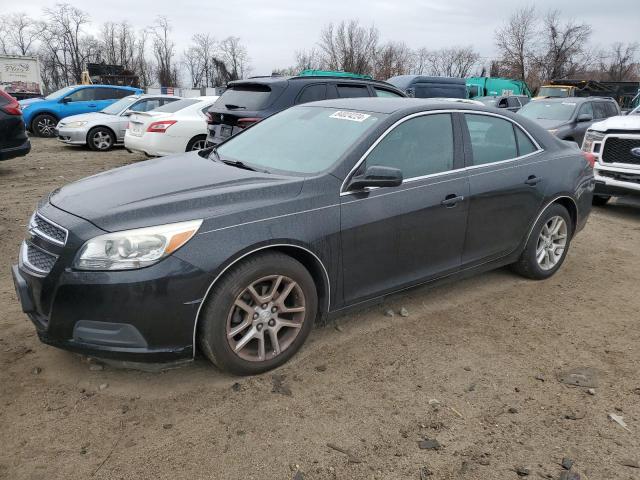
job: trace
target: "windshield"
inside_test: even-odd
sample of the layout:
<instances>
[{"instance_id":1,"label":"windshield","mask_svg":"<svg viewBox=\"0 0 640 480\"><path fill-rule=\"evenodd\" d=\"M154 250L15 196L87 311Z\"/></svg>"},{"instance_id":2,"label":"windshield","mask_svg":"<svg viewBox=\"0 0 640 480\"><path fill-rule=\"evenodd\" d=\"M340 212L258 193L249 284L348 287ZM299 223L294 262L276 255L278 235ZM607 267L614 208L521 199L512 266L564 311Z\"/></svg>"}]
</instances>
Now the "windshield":
<instances>
[{"instance_id":1,"label":"windshield","mask_svg":"<svg viewBox=\"0 0 640 480\"><path fill-rule=\"evenodd\" d=\"M139 98L136 96L128 96L116 102L101 110L102 113L116 115L125 110L135 102Z\"/></svg>"},{"instance_id":2,"label":"windshield","mask_svg":"<svg viewBox=\"0 0 640 480\"><path fill-rule=\"evenodd\" d=\"M185 99L179 100L172 102L166 104L153 110L153 111L158 112L174 113L185 108L195 104L201 101L201 100L190 98L192 99Z\"/></svg>"},{"instance_id":3,"label":"windshield","mask_svg":"<svg viewBox=\"0 0 640 480\"><path fill-rule=\"evenodd\" d=\"M363 135L374 127L387 115L376 113L366 112L341 111L334 108L308 107L294 107L263 120L245 132L230 139L218 148L218 154L224 160L239 161L251 166L263 167L268 170L279 170L298 173L316 173L326 170L341 158Z\"/></svg>"},{"instance_id":4,"label":"windshield","mask_svg":"<svg viewBox=\"0 0 640 480\"><path fill-rule=\"evenodd\" d=\"M527 104L519 110L519 114L534 120L548 120L567 121L571 119L576 108L576 102L546 102L541 100L537 100Z\"/></svg>"},{"instance_id":5,"label":"windshield","mask_svg":"<svg viewBox=\"0 0 640 480\"><path fill-rule=\"evenodd\" d=\"M75 86L68 86L54 92L50 94L45 97L46 100L50 100L60 98L65 96L76 88Z\"/></svg>"},{"instance_id":6,"label":"windshield","mask_svg":"<svg viewBox=\"0 0 640 480\"><path fill-rule=\"evenodd\" d=\"M541 87L538 92L538 96L562 98L568 97L570 89L566 87Z\"/></svg>"},{"instance_id":7,"label":"windshield","mask_svg":"<svg viewBox=\"0 0 640 480\"><path fill-rule=\"evenodd\" d=\"M261 110L265 108L269 99L271 90L269 86L257 84L239 85L230 87L224 92L213 106L220 108L225 108L230 110L239 109L253 111Z\"/></svg>"}]
</instances>

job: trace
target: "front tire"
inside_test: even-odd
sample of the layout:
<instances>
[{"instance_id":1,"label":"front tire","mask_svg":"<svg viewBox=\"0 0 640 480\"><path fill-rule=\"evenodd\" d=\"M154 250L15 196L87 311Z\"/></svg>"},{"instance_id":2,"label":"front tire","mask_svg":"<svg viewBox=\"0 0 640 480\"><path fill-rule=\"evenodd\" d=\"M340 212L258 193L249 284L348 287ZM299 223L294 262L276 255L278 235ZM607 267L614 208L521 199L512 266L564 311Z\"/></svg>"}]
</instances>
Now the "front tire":
<instances>
[{"instance_id":1,"label":"front tire","mask_svg":"<svg viewBox=\"0 0 640 480\"><path fill-rule=\"evenodd\" d=\"M594 195L593 197L592 204L596 206L603 206L607 204L611 198L611 196L601 195Z\"/></svg>"},{"instance_id":2,"label":"front tire","mask_svg":"<svg viewBox=\"0 0 640 480\"><path fill-rule=\"evenodd\" d=\"M512 265L513 269L521 275L531 279L539 280L548 278L555 274L565 260L568 251L573 230L572 220L566 208L559 204L552 204L543 213L535 224L525 247L518 261Z\"/></svg>"},{"instance_id":3,"label":"front tire","mask_svg":"<svg viewBox=\"0 0 640 480\"><path fill-rule=\"evenodd\" d=\"M113 133L108 128L102 127L96 127L91 129L87 135L87 144L91 150L96 151L106 151L110 150L113 146L115 142L115 137Z\"/></svg>"},{"instance_id":4,"label":"front tire","mask_svg":"<svg viewBox=\"0 0 640 480\"><path fill-rule=\"evenodd\" d=\"M33 120L31 125L31 129L33 133L37 136L46 138L50 138L55 136L55 128L57 124L57 119L53 115L47 114L38 114Z\"/></svg>"},{"instance_id":5,"label":"front tire","mask_svg":"<svg viewBox=\"0 0 640 480\"><path fill-rule=\"evenodd\" d=\"M317 314L318 302L315 284L308 270L297 260L278 252L269 252L256 255L232 267L219 281L212 290L202 313L199 341L203 352L219 369L240 375L250 375L262 373L284 364L299 350L311 331Z\"/></svg>"}]
</instances>

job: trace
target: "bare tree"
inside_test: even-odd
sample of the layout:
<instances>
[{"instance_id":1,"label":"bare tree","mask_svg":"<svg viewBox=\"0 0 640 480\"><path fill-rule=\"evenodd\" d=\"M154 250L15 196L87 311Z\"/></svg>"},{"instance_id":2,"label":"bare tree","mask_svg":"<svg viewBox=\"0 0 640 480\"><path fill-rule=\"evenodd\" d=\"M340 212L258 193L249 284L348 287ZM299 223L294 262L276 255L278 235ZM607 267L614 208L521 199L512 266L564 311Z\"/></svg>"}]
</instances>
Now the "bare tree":
<instances>
[{"instance_id":1,"label":"bare tree","mask_svg":"<svg viewBox=\"0 0 640 480\"><path fill-rule=\"evenodd\" d=\"M108 64L121 65L126 70L134 70L134 64L136 48L136 40L134 31L126 21L119 23L107 22L103 24L100 37L102 59Z\"/></svg>"},{"instance_id":2,"label":"bare tree","mask_svg":"<svg viewBox=\"0 0 640 480\"><path fill-rule=\"evenodd\" d=\"M250 61L246 47L241 42L239 37L232 36L225 39L220 42L217 48L218 52L216 59L223 62L228 73L228 81L244 78L250 71Z\"/></svg>"},{"instance_id":3,"label":"bare tree","mask_svg":"<svg viewBox=\"0 0 640 480\"><path fill-rule=\"evenodd\" d=\"M401 42L390 42L380 47L376 53L375 64L374 77L383 80L399 75L403 75L411 73L414 60L414 54L408 46Z\"/></svg>"},{"instance_id":4,"label":"bare tree","mask_svg":"<svg viewBox=\"0 0 640 480\"><path fill-rule=\"evenodd\" d=\"M134 54L133 65L133 69L135 73L139 77L141 85L153 85L152 74L154 67L151 61L149 61L146 55L149 34L147 30L141 30L138 35Z\"/></svg>"},{"instance_id":5,"label":"bare tree","mask_svg":"<svg viewBox=\"0 0 640 480\"><path fill-rule=\"evenodd\" d=\"M347 22L343 21L336 26L330 24L321 31L319 46L324 64L328 69L347 71L362 74L372 74L375 66L375 56L378 48L379 36L378 30L374 27L367 28L360 26L357 20L351 20Z\"/></svg>"},{"instance_id":6,"label":"bare tree","mask_svg":"<svg viewBox=\"0 0 640 480\"><path fill-rule=\"evenodd\" d=\"M600 54L598 69L605 75L607 80L616 81L626 81L636 79L640 74L640 61L638 54L640 48L640 44L636 42L627 44L626 45L620 42L616 42L606 51Z\"/></svg>"},{"instance_id":7,"label":"bare tree","mask_svg":"<svg viewBox=\"0 0 640 480\"><path fill-rule=\"evenodd\" d=\"M2 43L0 46L5 53L14 53L20 55L30 55L34 53L35 44L40 34L40 25L31 18L26 13L21 12L8 15L2 22Z\"/></svg>"},{"instance_id":8,"label":"bare tree","mask_svg":"<svg viewBox=\"0 0 640 480\"><path fill-rule=\"evenodd\" d=\"M175 43L171 40L170 35L171 27L166 17L161 16L157 18L155 23L151 30L153 41L153 53L157 64L156 69L156 73L157 79L160 85L170 87L176 86L177 82L177 70L174 64L174 57Z\"/></svg>"},{"instance_id":9,"label":"bare tree","mask_svg":"<svg viewBox=\"0 0 640 480\"><path fill-rule=\"evenodd\" d=\"M544 79L565 78L574 75L586 66L585 52L585 47L591 35L591 26L584 23L577 23L572 20L562 22L559 10L554 10L547 13L543 21L543 26L541 34L541 51L537 57L537 64Z\"/></svg>"},{"instance_id":10,"label":"bare tree","mask_svg":"<svg viewBox=\"0 0 640 480\"><path fill-rule=\"evenodd\" d=\"M507 75L522 80L527 80L528 69L533 57L534 45L536 38L536 14L534 6L519 8L510 16L506 23L496 31L495 36L496 45L501 57L501 68L507 70Z\"/></svg>"}]
</instances>

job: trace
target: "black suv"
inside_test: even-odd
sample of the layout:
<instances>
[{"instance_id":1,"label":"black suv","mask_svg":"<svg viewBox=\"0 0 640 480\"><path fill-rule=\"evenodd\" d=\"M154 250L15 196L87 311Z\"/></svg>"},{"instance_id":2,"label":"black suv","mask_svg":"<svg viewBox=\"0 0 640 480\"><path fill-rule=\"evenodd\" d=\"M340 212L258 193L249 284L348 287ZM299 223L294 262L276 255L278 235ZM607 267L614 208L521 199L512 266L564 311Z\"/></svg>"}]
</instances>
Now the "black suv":
<instances>
[{"instance_id":1,"label":"black suv","mask_svg":"<svg viewBox=\"0 0 640 480\"><path fill-rule=\"evenodd\" d=\"M557 98L535 99L524 106L517 113L535 121L561 140L573 141L581 146L587 130L592 124L613 116L621 115L621 111L616 101L609 97L567 97L563 98Z\"/></svg>"},{"instance_id":2,"label":"black suv","mask_svg":"<svg viewBox=\"0 0 640 480\"><path fill-rule=\"evenodd\" d=\"M21 110L18 101L2 90L0 88L0 160L5 160L21 156L27 155L31 148L30 142L26 133Z\"/></svg>"},{"instance_id":3,"label":"black suv","mask_svg":"<svg viewBox=\"0 0 640 480\"><path fill-rule=\"evenodd\" d=\"M336 72L335 75L328 74L314 75L255 77L249 79L230 82L226 90L209 110L207 117L208 127L207 145L217 145L246 128L267 117L295 105L328 99L359 97L407 97L402 91L385 82L364 78L357 78Z\"/></svg>"}]
</instances>

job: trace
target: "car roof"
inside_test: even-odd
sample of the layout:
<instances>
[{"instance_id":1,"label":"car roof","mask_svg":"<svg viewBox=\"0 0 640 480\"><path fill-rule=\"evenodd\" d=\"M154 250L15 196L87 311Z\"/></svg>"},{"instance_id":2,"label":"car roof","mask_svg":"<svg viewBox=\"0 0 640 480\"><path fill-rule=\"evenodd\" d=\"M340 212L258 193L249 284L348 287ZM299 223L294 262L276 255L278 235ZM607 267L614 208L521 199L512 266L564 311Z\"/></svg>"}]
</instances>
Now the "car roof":
<instances>
[{"instance_id":1,"label":"car roof","mask_svg":"<svg viewBox=\"0 0 640 480\"><path fill-rule=\"evenodd\" d=\"M495 110L486 107L478 102L464 99L431 98L425 99L420 98L362 97L357 98L349 98L326 100L304 104L303 106L307 106L331 108L350 110L363 111L385 114L390 114L404 111L408 112L426 110L464 109L492 112Z\"/></svg>"},{"instance_id":2,"label":"car roof","mask_svg":"<svg viewBox=\"0 0 640 480\"><path fill-rule=\"evenodd\" d=\"M73 88L78 88L82 87L89 88L111 88L129 90L142 90L140 87L122 86L117 85L99 84L84 85L80 84L81 85L74 85Z\"/></svg>"},{"instance_id":3,"label":"car roof","mask_svg":"<svg viewBox=\"0 0 640 480\"><path fill-rule=\"evenodd\" d=\"M555 98L545 97L534 100L537 102L542 101L554 103L570 102L575 103L583 103L587 101L599 100L604 101L609 101L616 102L613 98L609 97L595 96L590 96L586 97L567 97Z\"/></svg>"},{"instance_id":4,"label":"car roof","mask_svg":"<svg viewBox=\"0 0 640 480\"><path fill-rule=\"evenodd\" d=\"M319 80L327 81L334 80L343 83L371 84L389 88L396 90L398 88L388 82L372 79L345 77L337 75L306 75L304 76L258 76L245 79L232 81L228 83L228 88L236 85L257 84L280 84L284 85L290 81L301 82L316 82Z\"/></svg>"}]
</instances>

